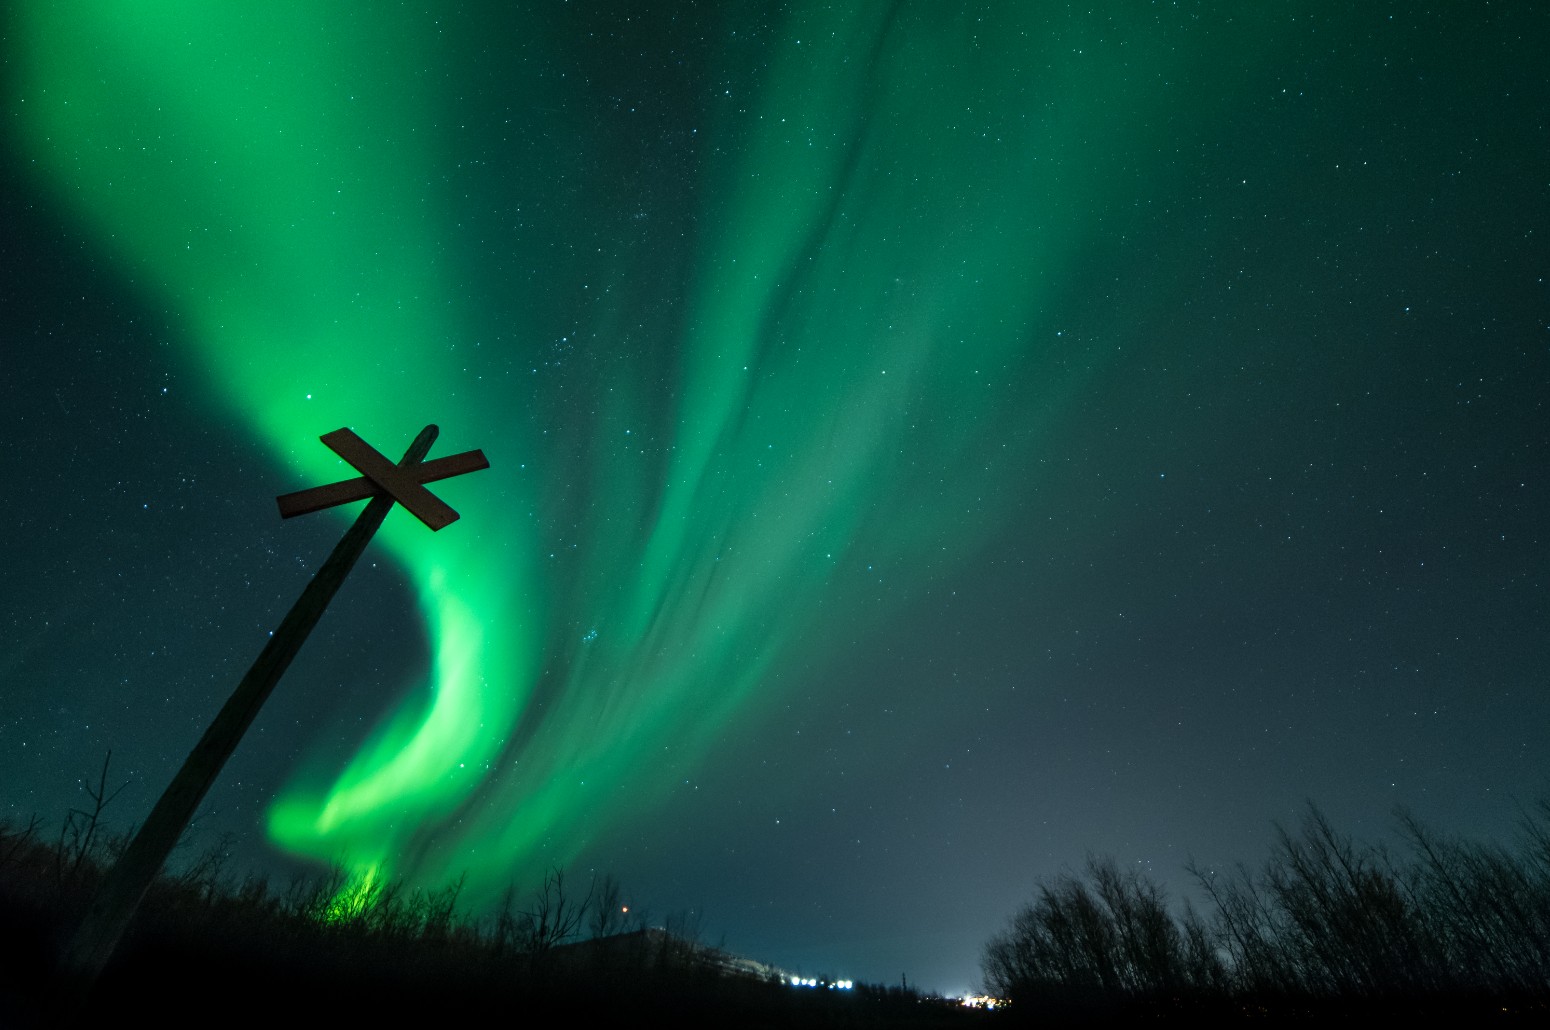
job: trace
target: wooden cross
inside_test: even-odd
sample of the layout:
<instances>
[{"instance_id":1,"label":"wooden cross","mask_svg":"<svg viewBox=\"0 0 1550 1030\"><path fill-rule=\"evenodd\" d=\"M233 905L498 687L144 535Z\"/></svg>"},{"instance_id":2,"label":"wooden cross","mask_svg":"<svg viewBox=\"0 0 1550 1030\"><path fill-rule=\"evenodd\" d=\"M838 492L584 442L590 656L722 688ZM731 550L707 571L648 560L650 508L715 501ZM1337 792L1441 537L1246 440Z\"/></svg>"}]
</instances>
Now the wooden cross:
<instances>
[{"instance_id":1,"label":"wooden cross","mask_svg":"<svg viewBox=\"0 0 1550 1030\"><path fill-rule=\"evenodd\" d=\"M489 463L480 449L402 467L393 464L347 427L321 436L323 443L364 475L356 478L279 496L276 501L282 518L289 518L375 495L380 491L389 495L433 530L438 531L459 518L459 514L421 485L488 468Z\"/></svg>"},{"instance_id":2,"label":"wooden cross","mask_svg":"<svg viewBox=\"0 0 1550 1030\"><path fill-rule=\"evenodd\" d=\"M400 503L435 532L459 518L459 514L426 489L423 484L490 467L481 450L422 462L439 432L434 424L422 430L397 466L346 427L324 435L321 440L363 476L277 497L281 517L287 518L360 499L372 499L308 585L180 769L132 841L103 880L86 915L60 959L65 986L83 997L105 964L147 890L223 766L394 503Z\"/></svg>"}]
</instances>

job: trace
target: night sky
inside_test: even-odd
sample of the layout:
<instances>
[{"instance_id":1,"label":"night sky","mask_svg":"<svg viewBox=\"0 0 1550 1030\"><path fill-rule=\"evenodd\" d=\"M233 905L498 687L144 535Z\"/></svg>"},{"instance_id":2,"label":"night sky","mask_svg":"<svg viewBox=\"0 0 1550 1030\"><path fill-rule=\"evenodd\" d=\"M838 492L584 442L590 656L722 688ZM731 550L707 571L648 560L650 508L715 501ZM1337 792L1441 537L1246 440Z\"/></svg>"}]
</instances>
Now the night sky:
<instances>
[{"instance_id":1,"label":"night sky","mask_svg":"<svg viewBox=\"0 0 1550 1030\"><path fill-rule=\"evenodd\" d=\"M1312 798L1343 831L1382 840L1401 804L1441 829L1509 841L1521 803L1550 790L1550 485L1550 16L1532 5L1361 3L1130 4L974 3L227 5L71 1L6 6L0 199L0 344L9 530L0 549L0 816L61 818L111 748L117 824L139 821L359 506L281 522L274 495L353 475L317 438L346 425L395 459L426 422L443 427L432 457L480 446L493 468L433 487L463 518L438 534L395 510L201 809L188 855L230 834L234 871L349 870L438 887L464 873L471 905L535 883L546 867L614 873L655 919L693 909L709 942L796 970L958 991L977 983L979 949L1043 878L1105 852L1190 897L1184 863L1255 863Z\"/></svg>"}]
</instances>

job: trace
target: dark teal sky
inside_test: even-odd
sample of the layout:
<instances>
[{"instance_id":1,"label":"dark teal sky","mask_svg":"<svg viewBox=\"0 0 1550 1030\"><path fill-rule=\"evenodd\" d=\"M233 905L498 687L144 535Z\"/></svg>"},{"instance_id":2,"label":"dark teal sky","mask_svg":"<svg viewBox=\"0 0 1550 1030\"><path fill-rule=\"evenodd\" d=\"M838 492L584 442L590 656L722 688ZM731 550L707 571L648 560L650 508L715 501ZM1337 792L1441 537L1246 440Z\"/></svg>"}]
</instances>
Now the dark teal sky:
<instances>
[{"instance_id":1,"label":"dark teal sky","mask_svg":"<svg viewBox=\"0 0 1550 1030\"><path fill-rule=\"evenodd\" d=\"M979 948L1042 877L1107 852L1188 895L1183 863L1257 862L1273 830L1312 798L1347 831L1380 838L1398 804L1449 830L1501 838L1547 782L1547 345L1547 16L1522 9L1421 13L1405 5L1155 5L1096 15L1035 4L553 8L485 4L361 18L350 6L277 6L260 21L163 4L129 16L102 5L8 10L0 327L14 440L3 465L18 517L0 565L0 812L58 818L111 747L125 824L139 819L345 524L332 515L278 523L271 497L333 474L317 435L348 423L387 453L435 419L445 453L481 445L493 469L438 490L465 518L436 537L396 513L210 796L198 839L231 831L240 864L286 871L332 858L433 884L467 869L475 899L553 863L614 873L657 914L692 908L730 949L805 971L958 990L975 982Z\"/></svg>"}]
</instances>

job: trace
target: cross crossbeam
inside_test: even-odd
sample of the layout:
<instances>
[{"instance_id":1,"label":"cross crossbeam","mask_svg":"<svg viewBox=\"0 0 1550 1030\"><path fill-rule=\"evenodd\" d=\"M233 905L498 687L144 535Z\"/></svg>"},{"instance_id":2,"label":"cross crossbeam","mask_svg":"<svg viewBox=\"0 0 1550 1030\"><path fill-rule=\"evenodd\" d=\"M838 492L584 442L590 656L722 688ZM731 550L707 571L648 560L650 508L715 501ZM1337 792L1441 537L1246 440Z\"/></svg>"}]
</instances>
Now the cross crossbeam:
<instances>
[{"instance_id":1,"label":"cross crossbeam","mask_svg":"<svg viewBox=\"0 0 1550 1030\"><path fill-rule=\"evenodd\" d=\"M372 496L385 495L402 505L434 531L439 530L459 518L458 513L425 488L424 484L488 468L490 464L481 450L474 450L423 462L395 465L348 428L342 428L321 436L321 441L363 475L356 478L285 494L276 498L281 518L290 518Z\"/></svg>"}]
</instances>

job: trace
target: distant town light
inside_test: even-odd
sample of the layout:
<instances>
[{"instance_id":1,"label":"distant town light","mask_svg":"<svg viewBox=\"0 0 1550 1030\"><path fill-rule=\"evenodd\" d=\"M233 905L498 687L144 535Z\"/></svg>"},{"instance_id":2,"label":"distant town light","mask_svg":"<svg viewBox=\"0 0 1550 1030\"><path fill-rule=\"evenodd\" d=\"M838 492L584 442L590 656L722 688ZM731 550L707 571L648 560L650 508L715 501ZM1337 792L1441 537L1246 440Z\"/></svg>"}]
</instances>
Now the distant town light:
<instances>
[{"instance_id":1,"label":"distant town light","mask_svg":"<svg viewBox=\"0 0 1550 1030\"><path fill-rule=\"evenodd\" d=\"M1004 1000L986 995L965 995L960 1000L964 1007L992 1010L1005 1004Z\"/></svg>"},{"instance_id":2,"label":"distant town light","mask_svg":"<svg viewBox=\"0 0 1550 1030\"><path fill-rule=\"evenodd\" d=\"M829 980L817 978L806 978L799 976L789 976L789 985L795 987L807 987L811 988L822 987L832 990L854 990L854 980Z\"/></svg>"}]
</instances>

